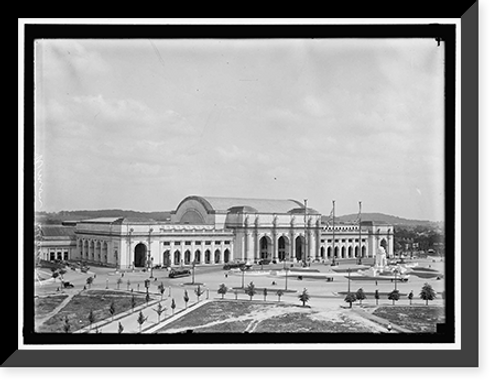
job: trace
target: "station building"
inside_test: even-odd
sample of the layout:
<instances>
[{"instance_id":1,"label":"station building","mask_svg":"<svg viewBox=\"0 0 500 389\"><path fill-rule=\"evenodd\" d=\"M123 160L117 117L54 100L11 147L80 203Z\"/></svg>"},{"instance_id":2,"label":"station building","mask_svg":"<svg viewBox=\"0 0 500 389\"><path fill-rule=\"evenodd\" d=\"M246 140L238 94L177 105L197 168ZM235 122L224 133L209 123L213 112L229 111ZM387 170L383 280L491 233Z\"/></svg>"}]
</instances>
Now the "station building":
<instances>
[{"instance_id":1,"label":"station building","mask_svg":"<svg viewBox=\"0 0 500 389\"><path fill-rule=\"evenodd\" d=\"M215 265L237 262L255 263L263 259L268 260L297 262L332 259L332 255L339 260L358 257L360 253L364 257L374 257L379 246L384 246L389 256L393 255L393 227L365 221L360 224L355 222L343 224L323 223L321 213L296 200L276 200L189 196L181 201L175 210L171 212L171 219L165 222L138 218L121 217L84 220L75 223L71 251L68 259L82 261L91 264L127 269L154 266L179 267L197 265Z\"/></svg>"}]
</instances>

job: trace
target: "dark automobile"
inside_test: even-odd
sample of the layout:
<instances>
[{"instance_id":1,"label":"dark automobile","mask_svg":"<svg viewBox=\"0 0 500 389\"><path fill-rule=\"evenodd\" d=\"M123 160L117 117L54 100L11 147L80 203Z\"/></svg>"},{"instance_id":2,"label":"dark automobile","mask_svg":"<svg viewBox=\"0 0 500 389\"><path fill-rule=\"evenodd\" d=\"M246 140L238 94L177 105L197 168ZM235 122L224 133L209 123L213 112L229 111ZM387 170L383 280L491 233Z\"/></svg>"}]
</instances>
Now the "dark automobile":
<instances>
[{"instance_id":1,"label":"dark automobile","mask_svg":"<svg viewBox=\"0 0 500 389\"><path fill-rule=\"evenodd\" d=\"M73 288L74 286L72 283L68 282L64 282L63 285L64 288Z\"/></svg>"},{"instance_id":2,"label":"dark automobile","mask_svg":"<svg viewBox=\"0 0 500 389\"><path fill-rule=\"evenodd\" d=\"M263 259L259 260L258 264L261 265L267 265L271 263L271 260L269 259Z\"/></svg>"},{"instance_id":3,"label":"dark automobile","mask_svg":"<svg viewBox=\"0 0 500 389\"><path fill-rule=\"evenodd\" d=\"M228 263L230 264L226 264L223 266L223 270L237 269L238 268L242 270L247 270L252 267L252 265L248 265L244 263Z\"/></svg>"},{"instance_id":4,"label":"dark automobile","mask_svg":"<svg viewBox=\"0 0 500 389\"><path fill-rule=\"evenodd\" d=\"M169 278L176 278L188 276L192 273L191 272L189 269L172 269L169 273Z\"/></svg>"}]
</instances>

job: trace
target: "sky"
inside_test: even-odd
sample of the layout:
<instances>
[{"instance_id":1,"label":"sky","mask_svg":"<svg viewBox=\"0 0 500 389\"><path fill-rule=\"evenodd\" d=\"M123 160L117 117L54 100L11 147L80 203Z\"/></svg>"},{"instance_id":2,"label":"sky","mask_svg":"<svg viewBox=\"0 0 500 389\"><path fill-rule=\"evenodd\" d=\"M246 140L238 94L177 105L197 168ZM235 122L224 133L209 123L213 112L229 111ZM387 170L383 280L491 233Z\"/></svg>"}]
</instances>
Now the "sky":
<instances>
[{"instance_id":1,"label":"sky","mask_svg":"<svg viewBox=\"0 0 500 389\"><path fill-rule=\"evenodd\" d=\"M378 212L414 219L444 221L444 43L438 47L434 39L333 39L187 39L169 40L41 39L35 43L35 207L39 211L98 209L129 209L139 211L172 211L188 195L307 200L308 206L329 215L334 200L337 215L358 212L358 202L362 200L363 212Z\"/></svg>"}]
</instances>

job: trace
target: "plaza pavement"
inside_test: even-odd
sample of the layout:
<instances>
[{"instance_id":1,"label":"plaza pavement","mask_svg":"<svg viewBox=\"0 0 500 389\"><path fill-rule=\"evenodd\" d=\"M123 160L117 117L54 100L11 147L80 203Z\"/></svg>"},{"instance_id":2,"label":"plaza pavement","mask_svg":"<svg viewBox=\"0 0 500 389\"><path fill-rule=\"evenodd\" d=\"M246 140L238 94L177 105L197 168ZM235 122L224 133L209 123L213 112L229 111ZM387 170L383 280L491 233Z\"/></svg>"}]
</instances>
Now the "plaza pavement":
<instances>
[{"instance_id":1,"label":"plaza pavement","mask_svg":"<svg viewBox=\"0 0 500 389\"><path fill-rule=\"evenodd\" d=\"M297 277L289 276L287 281L283 278L272 277L261 272L261 266L254 264L254 271L248 271L243 274L239 271L224 271L221 264L216 266L196 267L195 272L195 283L201 283L204 293L200 298L200 302L220 297L217 293L220 284L224 283L229 290L225 297L230 300L236 298L231 288L240 288L253 282L257 288L284 288L286 282L289 290L295 291L286 293L280 298L284 303L301 304L297 296L306 287L310 296L309 306L319 309L343 309L348 305L343 300L349 285L352 292L362 287L367 297L364 304L373 303L373 294L376 288L382 296L379 305L393 304L384 296L395 288L394 283L389 281L378 282L370 281L350 281L350 285L344 274L334 274L334 281L304 279L299 281ZM187 289L189 296L188 308L198 301L194 291L196 286L188 285L192 280L192 276L170 279L166 270L153 270L153 279L150 272L136 271L122 271L118 272L113 269L92 266L88 274L70 270L64 275L64 280L71 282L75 285L74 289L64 289L65 293L74 294L82 290L88 277L95 277L91 289L117 289L116 279L121 278L123 282L120 286L120 290L126 290L127 280L134 290L145 291L144 282L147 278L150 282L149 292L153 300L141 307L135 307L134 312L128 311L115 316L114 320L108 319L100 323L94 323L92 328L104 333L118 333L118 322L122 323L124 333L139 333L138 317L140 309L148 319L142 326L142 332L146 332L155 327L158 322L158 316L155 310L159 301L166 310L161 316L162 326L168 320L173 320L171 305L172 299L176 301L175 320L185 307L184 294ZM397 305L408 304L407 294L412 290L414 294L413 305L426 304L417 297L424 283L430 283L438 294L444 290L444 280L426 279L410 276L410 281L396 283L401 296ZM40 296L56 294L60 282L56 280L48 280L40 283L35 282L36 294ZM419 265L429 266L444 272L444 263L424 259L419 261ZM312 267L324 271L330 271L330 266L315 262ZM162 282L166 288L162 301L157 286ZM278 301L277 295L270 292L267 297L267 301ZM238 299L249 299L243 290L239 290ZM438 296L438 300L430 301L429 305L444 303ZM263 271L273 268L278 269L279 265L262 267ZM252 300L264 299L260 291Z\"/></svg>"}]
</instances>

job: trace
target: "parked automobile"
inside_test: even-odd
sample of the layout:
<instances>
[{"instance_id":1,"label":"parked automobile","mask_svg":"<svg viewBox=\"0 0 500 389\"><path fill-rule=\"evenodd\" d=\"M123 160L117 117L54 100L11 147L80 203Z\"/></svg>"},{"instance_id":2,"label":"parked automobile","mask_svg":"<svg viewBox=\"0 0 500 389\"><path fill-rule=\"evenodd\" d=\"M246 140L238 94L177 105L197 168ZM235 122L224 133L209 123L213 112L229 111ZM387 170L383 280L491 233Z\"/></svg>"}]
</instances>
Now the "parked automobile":
<instances>
[{"instance_id":1,"label":"parked automobile","mask_svg":"<svg viewBox=\"0 0 500 389\"><path fill-rule=\"evenodd\" d=\"M72 283L68 282L64 282L63 285L64 288L73 288L74 286Z\"/></svg>"},{"instance_id":2,"label":"parked automobile","mask_svg":"<svg viewBox=\"0 0 500 389\"><path fill-rule=\"evenodd\" d=\"M271 259L262 259L258 261L258 264L261 265L267 265L271 263Z\"/></svg>"},{"instance_id":3,"label":"parked automobile","mask_svg":"<svg viewBox=\"0 0 500 389\"><path fill-rule=\"evenodd\" d=\"M191 275L191 271L188 269L172 269L169 273L169 278L176 278L183 277Z\"/></svg>"}]
</instances>

